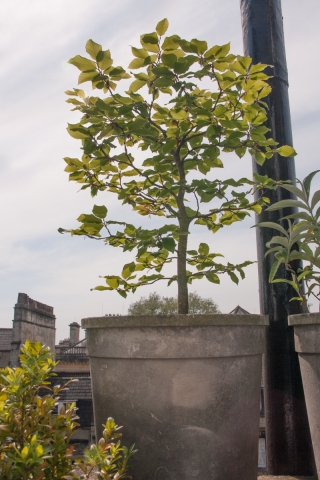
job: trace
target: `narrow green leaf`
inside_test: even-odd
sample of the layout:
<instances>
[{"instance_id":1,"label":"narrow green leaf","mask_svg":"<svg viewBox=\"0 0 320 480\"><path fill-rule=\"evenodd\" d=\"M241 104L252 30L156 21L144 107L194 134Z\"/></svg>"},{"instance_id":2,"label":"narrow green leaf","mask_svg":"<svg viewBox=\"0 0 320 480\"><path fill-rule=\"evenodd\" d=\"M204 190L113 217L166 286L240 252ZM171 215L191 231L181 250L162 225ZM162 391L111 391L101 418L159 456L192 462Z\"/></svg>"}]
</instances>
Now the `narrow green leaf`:
<instances>
[{"instance_id":1,"label":"narrow green leaf","mask_svg":"<svg viewBox=\"0 0 320 480\"><path fill-rule=\"evenodd\" d=\"M261 227L265 227L277 230L284 234L287 238L288 236L288 232L280 225L274 222L261 222L254 226Z\"/></svg>"},{"instance_id":2,"label":"narrow green leaf","mask_svg":"<svg viewBox=\"0 0 320 480\"><path fill-rule=\"evenodd\" d=\"M309 199L310 191L311 182L313 178L320 170L316 170L316 171L311 172L302 182L307 195L308 200Z\"/></svg>"},{"instance_id":3,"label":"narrow green leaf","mask_svg":"<svg viewBox=\"0 0 320 480\"><path fill-rule=\"evenodd\" d=\"M236 276L234 272L227 270L227 272L233 282L237 284L239 283L239 280L237 276Z\"/></svg>"},{"instance_id":4,"label":"narrow green leaf","mask_svg":"<svg viewBox=\"0 0 320 480\"><path fill-rule=\"evenodd\" d=\"M284 189L289 191L299 198L305 202L307 201L307 199L305 193L297 187L293 185L284 184L280 186L282 187L280 188L284 188Z\"/></svg>"},{"instance_id":5,"label":"narrow green leaf","mask_svg":"<svg viewBox=\"0 0 320 480\"><path fill-rule=\"evenodd\" d=\"M278 210L285 208L298 207L298 208L307 209L307 206L303 203L301 201L295 200L283 200L278 202L277 202L270 206L265 210L269 211L273 211Z\"/></svg>"},{"instance_id":6,"label":"narrow green leaf","mask_svg":"<svg viewBox=\"0 0 320 480\"><path fill-rule=\"evenodd\" d=\"M319 190L315 192L312 198L311 205L311 210L312 208L312 211L315 206L320 200L320 190Z\"/></svg>"},{"instance_id":7,"label":"narrow green leaf","mask_svg":"<svg viewBox=\"0 0 320 480\"><path fill-rule=\"evenodd\" d=\"M280 260L277 260L274 262L270 271L269 278L269 282L273 282L274 277L276 274L281 264L284 263L284 259L281 258Z\"/></svg>"}]
</instances>

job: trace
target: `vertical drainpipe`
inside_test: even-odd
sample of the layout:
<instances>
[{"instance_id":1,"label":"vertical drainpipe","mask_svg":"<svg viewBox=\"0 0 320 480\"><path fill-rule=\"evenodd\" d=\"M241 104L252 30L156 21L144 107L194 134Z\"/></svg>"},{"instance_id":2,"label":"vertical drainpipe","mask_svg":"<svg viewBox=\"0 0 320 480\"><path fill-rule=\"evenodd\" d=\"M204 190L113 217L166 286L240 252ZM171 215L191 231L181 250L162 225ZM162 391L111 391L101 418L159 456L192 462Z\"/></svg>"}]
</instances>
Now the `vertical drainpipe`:
<instances>
[{"instance_id":1,"label":"vertical drainpipe","mask_svg":"<svg viewBox=\"0 0 320 480\"><path fill-rule=\"evenodd\" d=\"M288 284L269 284L268 278L273 260L270 255L265 259L266 244L276 232L265 228L257 229L258 270L259 274L259 289L261 313L269 315L270 323L267 333L267 349L264 365L267 465L268 475L313 475L313 456L301 377L297 355L294 350L293 328L288 326L287 316L291 314L301 313L301 306L297 301L288 303L293 294ZM274 77L270 80L272 92L266 100L269 106L267 127L271 130L270 134L281 145L292 145L292 137L288 90L288 76L286 62L281 4L281 0L240 0L243 32L244 53L251 56L254 63L273 65L272 69L268 68L266 72ZM295 167L293 158L284 158L276 155L274 159L266 161L262 168L253 161L253 171L277 180L295 180ZM285 214L289 214L289 208L285 211L265 212L258 216L258 221L271 221L276 222ZM290 198L291 193L283 189L270 193L271 203Z\"/></svg>"}]
</instances>

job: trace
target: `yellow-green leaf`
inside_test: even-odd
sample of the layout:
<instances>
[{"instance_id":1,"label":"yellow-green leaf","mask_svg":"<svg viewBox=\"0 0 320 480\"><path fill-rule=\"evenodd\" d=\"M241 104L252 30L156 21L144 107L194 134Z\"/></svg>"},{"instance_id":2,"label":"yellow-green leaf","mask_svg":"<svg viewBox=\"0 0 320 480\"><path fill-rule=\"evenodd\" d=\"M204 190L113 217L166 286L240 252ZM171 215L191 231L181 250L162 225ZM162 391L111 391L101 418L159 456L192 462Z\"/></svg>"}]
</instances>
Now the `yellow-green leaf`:
<instances>
[{"instance_id":1,"label":"yellow-green leaf","mask_svg":"<svg viewBox=\"0 0 320 480\"><path fill-rule=\"evenodd\" d=\"M97 60L99 67L103 70L107 70L112 66L113 62L112 58L111 57L110 50L105 50L107 51L100 51L97 55Z\"/></svg>"},{"instance_id":2,"label":"yellow-green leaf","mask_svg":"<svg viewBox=\"0 0 320 480\"><path fill-rule=\"evenodd\" d=\"M144 66L144 61L146 60L143 58L136 58L132 60L127 68L136 69L140 68Z\"/></svg>"},{"instance_id":3,"label":"yellow-green leaf","mask_svg":"<svg viewBox=\"0 0 320 480\"><path fill-rule=\"evenodd\" d=\"M142 80L136 80L132 82L129 89L130 92L135 92L137 91L144 86L147 82Z\"/></svg>"},{"instance_id":4,"label":"yellow-green leaf","mask_svg":"<svg viewBox=\"0 0 320 480\"><path fill-rule=\"evenodd\" d=\"M93 61L83 57L79 55L77 55L69 60L68 63L69 63L75 66L80 70L83 71L87 71L92 70L96 68L96 64Z\"/></svg>"},{"instance_id":5,"label":"yellow-green leaf","mask_svg":"<svg viewBox=\"0 0 320 480\"><path fill-rule=\"evenodd\" d=\"M281 156L286 157L296 156L297 154L293 147L286 145L285 145L276 149L276 152L280 154Z\"/></svg>"},{"instance_id":6,"label":"yellow-green leaf","mask_svg":"<svg viewBox=\"0 0 320 480\"><path fill-rule=\"evenodd\" d=\"M114 289L118 288L119 284L119 281L117 277L106 277L105 280L108 286Z\"/></svg>"},{"instance_id":7,"label":"yellow-green leaf","mask_svg":"<svg viewBox=\"0 0 320 480\"><path fill-rule=\"evenodd\" d=\"M132 51L132 54L136 57L146 59L149 55L148 50L147 52L144 48L140 49L133 47L131 47Z\"/></svg>"},{"instance_id":8,"label":"yellow-green leaf","mask_svg":"<svg viewBox=\"0 0 320 480\"><path fill-rule=\"evenodd\" d=\"M95 60L98 53L102 50L102 46L99 44L98 44L91 39L89 39L86 44L86 47L85 47L88 54Z\"/></svg>"},{"instance_id":9,"label":"yellow-green leaf","mask_svg":"<svg viewBox=\"0 0 320 480\"><path fill-rule=\"evenodd\" d=\"M168 28L169 24L167 18L165 18L159 22L158 23L156 27L156 32L157 32L159 36L163 36L166 32Z\"/></svg>"},{"instance_id":10,"label":"yellow-green leaf","mask_svg":"<svg viewBox=\"0 0 320 480\"><path fill-rule=\"evenodd\" d=\"M29 450L27 446L26 446L22 449L21 453L21 457L24 458L28 455Z\"/></svg>"}]
</instances>

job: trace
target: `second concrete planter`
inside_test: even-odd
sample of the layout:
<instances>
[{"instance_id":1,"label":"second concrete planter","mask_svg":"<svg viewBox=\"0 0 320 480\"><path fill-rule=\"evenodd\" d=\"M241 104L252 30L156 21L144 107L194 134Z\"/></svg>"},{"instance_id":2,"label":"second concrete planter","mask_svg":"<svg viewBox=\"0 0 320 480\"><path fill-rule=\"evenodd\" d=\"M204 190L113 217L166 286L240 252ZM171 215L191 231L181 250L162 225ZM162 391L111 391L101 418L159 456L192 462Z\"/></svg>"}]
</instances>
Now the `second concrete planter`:
<instances>
[{"instance_id":1,"label":"second concrete planter","mask_svg":"<svg viewBox=\"0 0 320 480\"><path fill-rule=\"evenodd\" d=\"M289 316L289 325L294 326L295 349L299 356L299 360L305 396L308 417L315 459L318 478L320 479L320 313L309 313Z\"/></svg>"},{"instance_id":2,"label":"second concrete planter","mask_svg":"<svg viewBox=\"0 0 320 480\"><path fill-rule=\"evenodd\" d=\"M153 317L148 316L134 317L120 316L82 319L82 327L87 330L87 344L92 380L95 422L99 439L102 426L108 416L114 417L117 423L123 426L123 444L128 445L135 443L139 451L134 457L132 472L133 480L257 480L257 470L261 373L261 360L265 347L265 326L268 322L267 317L259 315L180 315Z\"/></svg>"}]
</instances>

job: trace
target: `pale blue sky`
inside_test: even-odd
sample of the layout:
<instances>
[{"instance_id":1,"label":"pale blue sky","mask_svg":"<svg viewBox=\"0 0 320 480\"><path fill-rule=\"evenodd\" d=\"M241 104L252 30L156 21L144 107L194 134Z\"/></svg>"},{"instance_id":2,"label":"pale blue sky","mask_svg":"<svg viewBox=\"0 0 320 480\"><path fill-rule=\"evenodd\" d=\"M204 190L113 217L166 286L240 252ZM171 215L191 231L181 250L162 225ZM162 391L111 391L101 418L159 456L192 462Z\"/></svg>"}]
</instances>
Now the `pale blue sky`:
<instances>
[{"instance_id":1,"label":"pale blue sky","mask_svg":"<svg viewBox=\"0 0 320 480\"><path fill-rule=\"evenodd\" d=\"M62 157L79 155L79 143L70 138L65 130L67 122L77 121L65 101L64 91L77 86L77 70L66 62L76 54L84 54L84 45L90 37L110 50L117 63L127 66L130 56L130 45L139 45L139 34L153 30L157 22L166 16L170 22L170 32L189 38L206 39L210 45L231 42L232 53L242 53L239 0L198 0L194 2L183 0L160 0L153 2L142 0L119 0L113 3L102 0L54 0L47 2L40 0L3 0L0 5L0 28L2 40L0 47L1 68L0 72L1 92L1 146L0 159L1 191L0 292L0 327L10 327L18 292L23 292L35 299L53 306L57 317L57 339L68 336L68 324L83 317L96 316L102 313L126 313L129 304L156 288L143 289L123 300L117 293L90 292L90 288L99 283L98 275L118 273L125 258L120 251L105 247L98 242L59 235L56 228L75 226L78 214L89 211L93 202L87 192L77 193L78 187L68 181ZM319 166L318 141L320 130L320 104L319 87L320 69L318 48L320 44L320 5L318 1L282 0L289 76L294 145L299 154L296 163L298 176L302 177ZM252 312L259 312L256 265L247 269L247 278L237 287L226 278L219 287L205 281L193 284L193 289L203 296L213 297L223 312L228 312L238 304ZM231 261L238 262L256 257L255 232L249 227L255 223L253 219L244 224L236 226L213 238L217 249ZM228 176L251 175L251 159L228 161ZM107 203L113 217L130 215L129 211L112 201ZM158 284L157 289L161 294L176 294L175 285L168 290L165 284ZM204 234L198 231L193 241L198 244ZM100 195L99 204L105 200Z\"/></svg>"}]
</instances>

